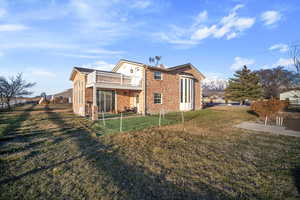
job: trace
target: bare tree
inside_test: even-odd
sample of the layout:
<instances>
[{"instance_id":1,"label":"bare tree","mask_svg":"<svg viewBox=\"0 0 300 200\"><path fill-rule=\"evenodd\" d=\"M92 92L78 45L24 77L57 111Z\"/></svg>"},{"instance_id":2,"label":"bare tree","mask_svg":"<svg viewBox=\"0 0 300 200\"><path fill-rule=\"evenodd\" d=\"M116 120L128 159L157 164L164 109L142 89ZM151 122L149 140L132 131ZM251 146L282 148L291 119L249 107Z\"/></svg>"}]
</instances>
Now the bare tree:
<instances>
[{"instance_id":1,"label":"bare tree","mask_svg":"<svg viewBox=\"0 0 300 200\"><path fill-rule=\"evenodd\" d=\"M0 77L0 84L1 96L3 101L7 106L8 109L11 110L11 104L10 104L12 99L18 97L24 96L32 94L33 93L27 90L35 85L35 83L27 83L23 78L21 73L16 76L9 79L3 78L5 77Z\"/></svg>"},{"instance_id":2,"label":"bare tree","mask_svg":"<svg viewBox=\"0 0 300 200\"><path fill-rule=\"evenodd\" d=\"M4 98L3 93L4 95L4 90L1 84L0 85L0 108L3 108L4 106ZM2 77L0 77L0 80L4 78Z\"/></svg>"},{"instance_id":3,"label":"bare tree","mask_svg":"<svg viewBox=\"0 0 300 200\"><path fill-rule=\"evenodd\" d=\"M300 74L300 45L291 45L289 49L289 54L292 60L294 67L296 68L297 74Z\"/></svg>"},{"instance_id":4,"label":"bare tree","mask_svg":"<svg viewBox=\"0 0 300 200\"><path fill-rule=\"evenodd\" d=\"M262 69L254 72L258 75L260 79L260 83L264 90L264 97L267 98L278 98L280 94L283 90L289 89L295 87L299 82L299 78L297 74L293 71L290 71L283 68L285 67L279 66L278 67L270 69Z\"/></svg>"}]
</instances>

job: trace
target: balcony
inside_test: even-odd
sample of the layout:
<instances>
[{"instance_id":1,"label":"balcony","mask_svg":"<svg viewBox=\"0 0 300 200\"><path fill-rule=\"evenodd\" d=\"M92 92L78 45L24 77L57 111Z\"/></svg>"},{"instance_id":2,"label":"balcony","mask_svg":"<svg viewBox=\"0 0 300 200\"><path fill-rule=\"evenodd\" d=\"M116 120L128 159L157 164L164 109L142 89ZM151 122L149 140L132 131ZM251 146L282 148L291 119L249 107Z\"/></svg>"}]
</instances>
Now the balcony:
<instances>
[{"instance_id":1,"label":"balcony","mask_svg":"<svg viewBox=\"0 0 300 200\"><path fill-rule=\"evenodd\" d=\"M142 77L128 76L122 74L116 73L94 71L87 76L87 87L91 87L94 86L99 88L118 89L124 89L141 90L142 88Z\"/></svg>"}]
</instances>

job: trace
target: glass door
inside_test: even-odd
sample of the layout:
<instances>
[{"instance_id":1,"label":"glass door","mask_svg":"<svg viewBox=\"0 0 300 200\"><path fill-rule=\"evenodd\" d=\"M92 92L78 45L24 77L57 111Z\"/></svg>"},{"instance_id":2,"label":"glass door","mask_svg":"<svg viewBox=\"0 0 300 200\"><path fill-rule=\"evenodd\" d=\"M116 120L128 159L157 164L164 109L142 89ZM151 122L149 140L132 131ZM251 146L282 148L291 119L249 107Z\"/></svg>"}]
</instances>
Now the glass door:
<instances>
[{"instance_id":1,"label":"glass door","mask_svg":"<svg viewBox=\"0 0 300 200\"><path fill-rule=\"evenodd\" d=\"M114 112L115 108L115 91L97 90L97 101L98 111L101 112Z\"/></svg>"}]
</instances>

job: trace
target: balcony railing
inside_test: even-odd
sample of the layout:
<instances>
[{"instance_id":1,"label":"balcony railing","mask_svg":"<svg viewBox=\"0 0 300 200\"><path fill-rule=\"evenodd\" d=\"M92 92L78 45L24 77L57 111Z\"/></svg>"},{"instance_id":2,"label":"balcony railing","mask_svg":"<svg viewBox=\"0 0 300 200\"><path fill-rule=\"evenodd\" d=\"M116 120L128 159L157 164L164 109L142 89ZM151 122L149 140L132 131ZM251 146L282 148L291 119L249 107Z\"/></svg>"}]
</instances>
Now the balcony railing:
<instances>
[{"instance_id":1,"label":"balcony railing","mask_svg":"<svg viewBox=\"0 0 300 200\"><path fill-rule=\"evenodd\" d=\"M127 76L122 74L105 72L104 72L95 71L87 75L87 87L90 87L95 85L97 87L107 88L116 89L140 89L142 88L142 84L141 77L131 76Z\"/></svg>"}]
</instances>

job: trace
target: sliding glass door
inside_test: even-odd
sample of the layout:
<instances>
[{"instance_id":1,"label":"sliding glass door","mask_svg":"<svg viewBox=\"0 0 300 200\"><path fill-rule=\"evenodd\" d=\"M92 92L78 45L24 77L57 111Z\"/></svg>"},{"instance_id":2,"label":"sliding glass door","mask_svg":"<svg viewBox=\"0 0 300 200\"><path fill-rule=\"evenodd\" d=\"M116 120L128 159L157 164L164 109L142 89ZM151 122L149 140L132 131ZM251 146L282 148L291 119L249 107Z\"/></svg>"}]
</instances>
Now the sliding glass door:
<instances>
[{"instance_id":1,"label":"sliding glass door","mask_svg":"<svg viewBox=\"0 0 300 200\"><path fill-rule=\"evenodd\" d=\"M99 90L97 90L97 101L98 111L101 112L114 112L115 110L115 91Z\"/></svg>"}]
</instances>

